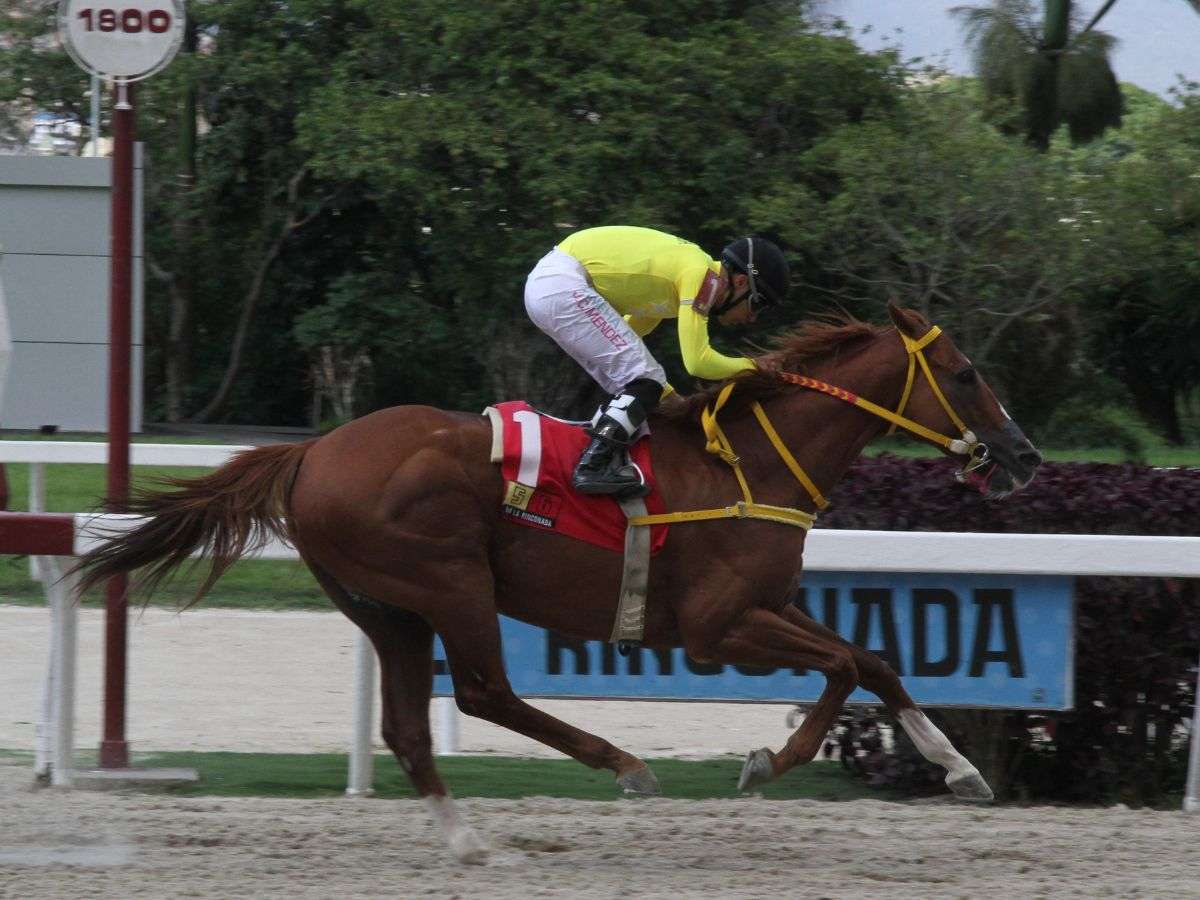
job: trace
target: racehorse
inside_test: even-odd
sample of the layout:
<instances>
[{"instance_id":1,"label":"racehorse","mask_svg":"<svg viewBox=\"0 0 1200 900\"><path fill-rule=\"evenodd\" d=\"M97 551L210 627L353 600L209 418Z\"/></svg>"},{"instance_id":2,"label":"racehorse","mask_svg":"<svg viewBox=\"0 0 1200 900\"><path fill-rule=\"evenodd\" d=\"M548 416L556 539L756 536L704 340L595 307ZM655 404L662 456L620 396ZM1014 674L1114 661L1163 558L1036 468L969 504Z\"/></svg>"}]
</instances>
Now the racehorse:
<instances>
[{"instance_id":1,"label":"racehorse","mask_svg":"<svg viewBox=\"0 0 1200 900\"><path fill-rule=\"evenodd\" d=\"M148 589L198 551L212 559L194 604L233 562L273 535L289 539L331 600L371 638L382 667L382 736L437 821L453 853L464 862L483 862L487 849L456 809L434 765L429 722L434 634L443 640L459 709L543 742L593 768L609 769L628 793L657 794L659 784L644 761L535 708L513 695L502 658L498 613L582 639L606 639L611 631L622 570L620 555L573 539L514 524L500 514L505 484L490 456L491 426L484 416L402 405L370 414L309 442L249 449L202 478L171 480L171 491L141 493L130 510L151 518L82 558L82 589L145 566L139 585ZM752 486L760 508L814 512L863 448L892 421L961 458L980 490L996 499L1028 483L1042 459L967 359L918 313L888 304L892 328L844 318L806 322L756 359L758 370L690 397L651 419L655 473L668 510L729 509L737 520L709 519L677 525L651 565L644 642L650 648L682 647L697 662L819 670L828 681L817 703L782 749L750 752L739 785L749 789L813 759L848 695L859 685L879 696L928 759L947 768L946 784L960 797L991 799L985 780L916 706L886 662L804 615L790 600L801 565L807 529L736 511L737 482ZM707 449L698 420L711 439Z\"/></svg>"}]
</instances>

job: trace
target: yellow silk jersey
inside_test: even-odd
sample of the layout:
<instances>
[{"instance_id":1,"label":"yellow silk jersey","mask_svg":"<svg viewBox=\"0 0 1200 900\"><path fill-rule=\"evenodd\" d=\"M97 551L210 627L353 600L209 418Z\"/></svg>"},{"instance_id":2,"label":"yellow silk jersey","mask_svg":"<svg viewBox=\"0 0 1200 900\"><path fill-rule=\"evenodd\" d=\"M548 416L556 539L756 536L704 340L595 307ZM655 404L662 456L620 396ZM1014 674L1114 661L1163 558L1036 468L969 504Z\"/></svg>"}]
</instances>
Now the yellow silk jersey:
<instances>
[{"instance_id":1,"label":"yellow silk jersey","mask_svg":"<svg viewBox=\"0 0 1200 900\"><path fill-rule=\"evenodd\" d=\"M665 318L677 318L682 360L689 374L708 380L721 380L755 367L750 359L723 356L709 345L707 312L721 265L695 244L657 230L631 226L605 226L578 231L561 242L557 249L574 257L585 267L596 291L627 319L639 336L645 336Z\"/></svg>"}]
</instances>

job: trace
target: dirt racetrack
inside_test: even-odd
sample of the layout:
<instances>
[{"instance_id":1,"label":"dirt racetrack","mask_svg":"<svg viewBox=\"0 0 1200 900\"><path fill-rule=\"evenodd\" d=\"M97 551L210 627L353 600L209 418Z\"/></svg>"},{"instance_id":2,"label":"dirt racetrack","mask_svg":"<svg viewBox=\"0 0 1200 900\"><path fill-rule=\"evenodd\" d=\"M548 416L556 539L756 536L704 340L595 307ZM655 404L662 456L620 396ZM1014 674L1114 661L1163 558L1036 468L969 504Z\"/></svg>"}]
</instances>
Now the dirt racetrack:
<instances>
[{"instance_id":1,"label":"dirt racetrack","mask_svg":"<svg viewBox=\"0 0 1200 900\"><path fill-rule=\"evenodd\" d=\"M767 801L752 797L731 801L629 800L593 802L546 799L461 801L462 811L493 851L489 865L469 868L455 863L419 801L366 799L290 800L179 798L164 795L34 789L28 764L5 764L0 755L0 898L260 897L315 898L400 897L767 897L1010 898L1015 896L1200 897L1200 857L1193 851L1200 820L1178 812L964 806L947 799L923 803ZM345 750L348 733L353 633L339 617L318 614L150 613L131 628L130 738L134 749ZM785 708L702 704L556 703L553 711L642 755L689 755L734 752L783 741ZM45 650L45 610L0 608L0 748L30 749ZM96 747L99 615L86 612L81 626L79 746ZM530 753L522 739L464 720L463 747L474 752Z\"/></svg>"},{"instance_id":2,"label":"dirt racetrack","mask_svg":"<svg viewBox=\"0 0 1200 900\"><path fill-rule=\"evenodd\" d=\"M1101 810L974 808L951 803L895 804L876 802L623 800L608 803L547 799L462 801L463 810L494 851L489 865L465 867L453 862L418 800L324 800L184 799L149 795L29 790L28 770L0 766L4 825L0 840L0 897L28 900L109 897L300 898L447 897L781 897L998 898L1055 896L1148 898L1200 896L1200 863L1193 849L1197 822L1178 813Z\"/></svg>"}]
</instances>

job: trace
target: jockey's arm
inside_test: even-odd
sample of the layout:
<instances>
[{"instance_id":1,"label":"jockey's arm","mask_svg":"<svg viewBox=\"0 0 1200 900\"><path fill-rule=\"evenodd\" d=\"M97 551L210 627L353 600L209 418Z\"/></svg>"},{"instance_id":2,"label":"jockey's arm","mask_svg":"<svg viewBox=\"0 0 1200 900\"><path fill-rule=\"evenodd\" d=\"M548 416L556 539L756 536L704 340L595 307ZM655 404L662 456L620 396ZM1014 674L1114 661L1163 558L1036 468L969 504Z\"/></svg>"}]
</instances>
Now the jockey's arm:
<instances>
[{"instance_id":1,"label":"jockey's arm","mask_svg":"<svg viewBox=\"0 0 1200 900\"><path fill-rule=\"evenodd\" d=\"M709 342L707 317L696 312L693 308L691 301L680 301L678 317L678 329L682 360L687 371L695 377L712 381L724 380L741 372L756 369L755 364L749 358L724 356L713 349Z\"/></svg>"},{"instance_id":2,"label":"jockey's arm","mask_svg":"<svg viewBox=\"0 0 1200 900\"><path fill-rule=\"evenodd\" d=\"M661 318L647 317L632 315L623 316L626 321L639 337L644 337L654 330L662 320Z\"/></svg>"}]
</instances>

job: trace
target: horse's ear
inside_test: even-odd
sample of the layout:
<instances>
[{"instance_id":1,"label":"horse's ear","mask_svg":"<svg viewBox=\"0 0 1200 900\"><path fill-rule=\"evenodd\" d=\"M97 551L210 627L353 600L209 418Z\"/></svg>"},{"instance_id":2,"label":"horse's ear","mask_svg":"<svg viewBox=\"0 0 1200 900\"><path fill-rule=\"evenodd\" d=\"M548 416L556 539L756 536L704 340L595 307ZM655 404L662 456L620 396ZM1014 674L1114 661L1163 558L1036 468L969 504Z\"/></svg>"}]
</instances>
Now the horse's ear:
<instances>
[{"instance_id":1,"label":"horse's ear","mask_svg":"<svg viewBox=\"0 0 1200 900\"><path fill-rule=\"evenodd\" d=\"M897 305L893 300L888 300L888 312L891 319L899 331L913 338L919 338L924 331L923 324L917 318L916 314L911 311Z\"/></svg>"}]
</instances>

